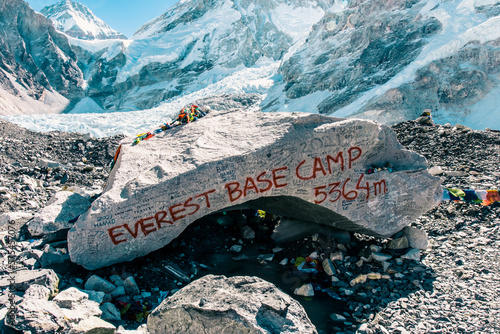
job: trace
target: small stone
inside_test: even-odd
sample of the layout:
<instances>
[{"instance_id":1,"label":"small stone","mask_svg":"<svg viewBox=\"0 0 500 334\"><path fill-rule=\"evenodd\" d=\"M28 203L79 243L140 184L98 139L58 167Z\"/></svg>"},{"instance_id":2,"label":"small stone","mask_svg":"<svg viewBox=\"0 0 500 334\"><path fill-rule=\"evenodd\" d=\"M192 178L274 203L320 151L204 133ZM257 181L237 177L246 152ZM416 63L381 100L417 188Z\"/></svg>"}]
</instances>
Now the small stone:
<instances>
[{"instance_id":1,"label":"small stone","mask_svg":"<svg viewBox=\"0 0 500 334\"><path fill-rule=\"evenodd\" d=\"M70 256L67 251L66 249L54 249L51 245L47 244L44 249L43 253L40 258L40 263L42 267L48 267L70 261Z\"/></svg>"},{"instance_id":2,"label":"small stone","mask_svg":"<svg viewBox=\"0 0 500 334\"><path fill-rule=\"evenodd\" d=\"M140 291L136 282L133 276L128 276L124 281L124 286L125 290L128 295L136 295L140 293Z\"/></svg>"},{"instance_id":3,"label":"small stone","mask_svg":"<svg viewBox=\"0 0 500 334\"><path fill-rule=\"evenodd\" d=\"M416 249L425 250L428 246L428 236L426 232L417 228L416 228L408 226L402 230L403 234L408 240L409 246Z\"/></svg>"},{"instance_id":4,"label":"small stone","mask_svg":"<svg viewBox=\"0 0 500 334\"><path fill-rule=\"evenodd\" d=\"M330 254L330 260L333 261L343 261L343 253L341 252L335 252Z\"/></svg>"},{"instance_id":5,"label":"small stone","mask_svg":"<svg viewBox=\"0 0 500 334\"><path fill-rule=\"evenodd\" d=\"M346 321L346 318L344 316L337 314L334 313L330 315L330 319L335 322L342 322Z\"/></svg>"},{"instance_id":6,"label":"small stone","mask_svg":"<svg viewBox=\"0 0 500 334\"><path fill-rule=\"evenodd\" d=\"M297 295L303 296L310 297L314 296L314 290L312 285L310 284L305 284L300 287L296 289L295 288L294 294Z\"/></svg>"},{"instance_id":7,"label":"small stone","mask_svg":"<svg viewBox=\"0 0 500 334\"><path fill-rule=\"evenodd\" d=\"M102 304L105 296L106 295L105 293L101 291L87 290L82 290L82 292L84 292L88 294L89 296L88 298L89 300L97 302L98 304Z\"/></svg>"},{"instance_id":8,"label":"small stone","mask_svg":"<svg viewBox=\"0 0 500 334\"><path fill-rule=\"evenodd\" d=\"M110 295L114 298L121 296L126 295L126 292L124 286L119 286L114 289L114 290L110 292Z\"/></svg>"},{"instance_id":9,"label":"small stone","mask_svg":"<svg viewBox=\"0 0 500 334\"><path fill-rule=\"evenodd\" d=\"M233 252L240 252L242 250L242 246L240 245L233 245L229 250Z\"/></svg>"},{"instance_id":10,"label":"small stone","mask_svg":"<svg viewBox=\"0 0 500 334\"><path fill-rule=\"evenodd\" d=\"M106 320L114 321L118 321L121 320L121 316L120 312L117 308L116 306L111 303L107 302L100 306L100 308L102 312L101 319Z\"/></svg>"},{"instance_id":11,"label":"small stone","mask_svg":"<svg viewBox=\"0 0 500 334\"><path fill-rule=\"evenodd\" d=\"M119 275L113 275L109 277L110 281L117 287L122 286L124 285L123 281Z\"/></svg>"},{"instance_id":12,"label":"small stone","mask_svg":"<svg viewBox=\"0 0 500 334\"><path fill-rule=\"evenodd\" d=\"M428 171L431 175L438 176L436 175L441 175L445 172L444 171L441 167L437 166L433 166L435 167L431 167Z\"/></svg>"},{"instance_id":13,"label":"small stone","mask_svg":"<svg viewBox=\"0 0 500 334\"><path fill-rule=\"evenodd\" d=\"M244 239L250 240L255 238L255 231L249 226L243 226L241 230L241 234Z\"/></svg>"},{"instance_id":14,"label":"small stone","mask_svg":"<svg viewBox=\"0 0 500 334\"><path fill-rule=\"evenodd\" d=\"M288 258L284 258L279 264L284 266L285 265L289 264L288 263Z\"/></svg>"},{"instance_id":15,"label":"small stone","mask_svg":"<svg viewBox=\"0 0 500 334\"><path fill-rule=\"evenodd\" d=\"M391 265L391 263L386 261L383 261L381 262L384 272L388 271L387 270Z\"/></svg>"},{"instance_id":16,"label":"small stone","mask_svg":"<svg viewBox=\"0 0 500 334\"><path fill-rule=\"evenodd\" d=\"M276 247L272 249L273 253L277 253L282 251L284 249L280 247Z\"/></svg>"},{"instance_id":17,"label":"small stone","mask_svg":"<svg viewBox=\"0 0 500 334\"><path fill-rule=\"evenodd\" d=\"M418 249L411 249L410 251L400 257L403 259L413 260L416 261L420 261L420 250Z\"/></svg>"},{"instance_id":18,"label":"small stone","mask_svg":"<svg viewBox=\"0 0 500 334\"><path fill-rule=\"evenodd\" d=\"M319 258L319 254L316 252L312 252L314 253L311 253L308 257L314 260L318 259Z\"/></svg>"},{"instance_id":19,"label":"small stone","mask_svg":"<svg viewBox=\"0 0 500 334\"><path fill-rule=\"evenodd\" d=\"M340 242L337 246L338 249L344 253L348 252L347 251L347 250L346 246L341 243Z\"/></svg>"},{"instance_id":20,"label":"small stone","mask_svg":"<svg viewBox=\"0 0 500 334\"><path fill-rule=\"evenodd\" d=\"M354 291L350 289L346 289L345 288L344 293L346 296L350 296L350 295L354 294Z\"/></svg>"},{"instance_id":21,"label":"small stone","mask_svg":"<svg viewBox=\"0 0 500 334\"><path fill-rule=\"evenodd\" d=\"M371 279L372 280L378 280L382 278L382 274L378 273L372 273L374 272L367 274L367 278Z\"/></svg>"},{"instance_id":22,"label":"small stone","mask_svg":"<svg viewBox=\"0 0 500 334\"><path fill-rule=\"evenodd\" d=\"M383 253L382 253L375 252L371 254L372 259L379 262L387 261L391 259L392 257L393 256Z\"/></svg>"},{"instance_id":23,"label":"small stone","mask_svg":"<svg viewBox=\"0 0 500 334\"><path fill-rule=\"evenodd\" d=\"M350 285L353 286L357 284L365 283L367 279L367 275L360 275L350 281Z\"/></svg>"},{"instance_id":24,"label":"small stone","mask_svg":"<svg viewBox=\"0 0 500 334\"><path fill-rule=\"evenodd\" d=\"M402 237L395 239L394 239L389 242L387 247L390 249L404 249L409 247L409 243L407 238L406 236L402 236Z\"/></svg>"},{"instance_id":25,"label":"small stone","mask_svg":"<svg viewBox=\"0 0 500 334\"><path fill-rule=\"evenodd\" d=\"M106 293L108 293L112 291L116 288L113 284L106 280L96 275L94 275L89 278L85 284L85 289L87 290L102 291Z\"/></svg>"},{"instance_id":26,"label":"small stone","mask_svg":"<svg viewBox=\"0 0 500 334\"><path fill-rule=\"evenodd\" d=\"M37 284L33 284L26 290L23 296L24 299L33 298L33 299L48 300L51 294L51 291L47 288L43 286Z\"/></svg>"},{"instance_id":27,"label":"small stone","mask_svg":"<svg viewBox=\"0 0 500 334\"><path fill-rule=\"evenodd\" d=\"M331 260L329 259L325 259L322 263L325 273L329 275L329 276L333 276L335 272L336 271L334 266Z\"/></svg>"},{"instance_id":28,"label":"small stone","mask_svg":"<svg viewBox=\"0 0 500 334\"><path fill-rule=\"evenodd\" d=\"M62 308L71 309L75 306L82 303L83 301L88 300L88 294L81 291L76 288L72 287L59 293L53 300L58 306Z\"/></svg>"},{"instance_id":29,"label":"small stone","mask_svg":"<svg viewBox=\"0 0 500 334\"><path fill-rule=\"evenodd\" d=\"M363 325L362 323L356 332L357 334L360 333L358 334L363 334L368 333L368 325L365 323L363 323Z\"/></svg>"},{"instance_id":30,"label":"small stone","mask_svg":"<svg viewBox=\"0 0 500 334\"><path fill-rule=\"evenodd\" d=\"M259 255L257 259L260 260L261 260L265 261L270 262L272 261L275 255L276 254L263 254Z\"/></svg>"},{"instance_id":31,"label":"small stone","mask_svg":"<svg viewBox=\"0 0 500 334\"><path fill-rule=\"evenodd\" d=\"M89 333L108 334L114 334L116 327L113 325L97 317L93 316L88 318L81 321L75 326L72 328L71 333L74 334L85 334Z\"/></svg>"}]
</instances>

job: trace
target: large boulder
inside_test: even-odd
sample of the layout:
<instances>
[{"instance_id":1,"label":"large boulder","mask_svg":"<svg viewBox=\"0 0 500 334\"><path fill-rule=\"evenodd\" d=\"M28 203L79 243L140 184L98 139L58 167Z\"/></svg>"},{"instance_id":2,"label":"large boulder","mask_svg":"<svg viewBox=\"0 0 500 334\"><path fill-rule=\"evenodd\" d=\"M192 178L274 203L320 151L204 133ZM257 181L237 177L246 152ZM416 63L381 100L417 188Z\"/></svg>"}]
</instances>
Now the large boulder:
<instances>
[{"instance_id":1,"label":"large boulder","mask_svg":"<svg viewBox=\"0 0 500 334\"><path fill-rule=\"evenodd\" d=\"M307 113L265 113L236 110L215 112L195 122L166 131L133 146L133 138L127 138L121 144L120 153L103 193L78 220L68 233L68 244L71 260L91 270L136 258L162 247L170 242L195 220L214 212L233 208L248 208L261 209L275 214L381 237L388 237L405 227L414 219L439 203L442 194L440 179L428 174L426 158L404 148L397 140L395 133L388 127L372 121L334 118ZM370 174L372 167L377 167L381 170Z\"/></svg>"},{"instance_id":2,"label":"large boulder","mask_svg":"<svg viewBox=\"0 0 500 334\"><path fill-rule=\"evenodd\" d=\"M266 333L299 333L310 334L317 333L316 329L299 303L270 283L256 277L242 276L228 278L221 276L208 275L191 283L162 302L149 316L147 321L148 329L151 334L176 333L202 333L207 334L230 333L245 333L249 334Z\"/></svg>"}]
</instances>

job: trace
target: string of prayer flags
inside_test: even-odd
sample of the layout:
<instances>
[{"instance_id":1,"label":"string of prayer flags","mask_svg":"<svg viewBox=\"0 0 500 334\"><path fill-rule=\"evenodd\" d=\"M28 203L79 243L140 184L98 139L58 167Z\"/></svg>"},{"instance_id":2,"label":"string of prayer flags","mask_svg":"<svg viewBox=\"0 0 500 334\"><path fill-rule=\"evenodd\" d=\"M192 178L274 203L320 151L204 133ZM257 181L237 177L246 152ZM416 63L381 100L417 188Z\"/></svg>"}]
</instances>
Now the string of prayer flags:
<instances>
[{"instance_id":1,"label":"string of prayer flags","mask_svg":"<svg viewBox=\"0 0 500 334\"><path fill-rule=\"evenodd\" d=\"M474 190L468 189L464 190L453 188L445 188L444 187L442 201L462 201L470 203L479 203L485 206L490 205L496 202L500 202L500 195L498 190Z\"/></svg>"},{"instance_id":2,"label":"string of prayer flags","mask_svg":"<svg viewBox=\"0 0 500 334\"><path fill-rule=\"evenodd\" d=\"M184 108L180 111L178 116L174 120L169 123L165 123L160 127L151 132L143 133L137 135L132 145L137 145L142 141L150 139L158 133L168 130L179 125L183 125L197 120L202 117L206 116L206 112L203 112L197 105L192 105L191 108Z\"/></svg>"}]
</instances>

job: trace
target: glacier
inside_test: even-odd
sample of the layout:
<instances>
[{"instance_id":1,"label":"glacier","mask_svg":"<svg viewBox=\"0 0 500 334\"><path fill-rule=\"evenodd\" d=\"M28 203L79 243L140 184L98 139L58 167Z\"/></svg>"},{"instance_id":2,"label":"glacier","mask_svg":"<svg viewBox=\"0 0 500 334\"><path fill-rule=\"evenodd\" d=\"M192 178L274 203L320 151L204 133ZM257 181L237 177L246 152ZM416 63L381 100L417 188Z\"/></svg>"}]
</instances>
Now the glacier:
<instances>
[{"instance_id":1,"label":"glacier","mask_svg":"<svg viewBox=\"0 0 500 334\"><path fill-rule=\"evenodd\" d=\"M369 118L388 124L415 118L425 109L431 109L436 122L462 123L475 129L493 128L500 129L499 93L500 45L500 3L492 0L414 0L402 3L377 0L275 0L271 1L221 0L214 1L186 0L179 2L164 13L141 27L130 39L83 39L66 35L68 41L76 55L83 77L84 96L68 101L52 92L54 104L66 105L65 114L49 115L7 115L3 118L33 130L44 131L60 130L86 132L98 137L122 133L130 135L146 131L172 119L183 106L215 96L246 94L259 97L251 107L265 112L282 111L300 111L342 117Z\"/></svg>"}]
</instances>

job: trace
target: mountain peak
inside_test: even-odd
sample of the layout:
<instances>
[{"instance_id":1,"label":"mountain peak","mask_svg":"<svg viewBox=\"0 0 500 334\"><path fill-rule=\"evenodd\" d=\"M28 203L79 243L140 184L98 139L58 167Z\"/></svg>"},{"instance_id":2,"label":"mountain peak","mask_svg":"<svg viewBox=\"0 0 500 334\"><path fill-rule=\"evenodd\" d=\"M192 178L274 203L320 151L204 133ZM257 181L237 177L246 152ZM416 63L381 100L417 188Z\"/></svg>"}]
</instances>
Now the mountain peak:
<instances>
[{"instance_id":1,"label":"mountain peak","mask_svg":"<svg viewBox=\"0 0 500 334\"><path fill-rule=\"evenodd\" d=\"M67 34L68 35L80 39L92 40L95 39L125 39L127 37L113 29L94 14L92 12L89 8L77 2L69 0L63 0L56 4L44 7L40 12L52 21L56 29Z\"/></svg>"}]
</instances>

